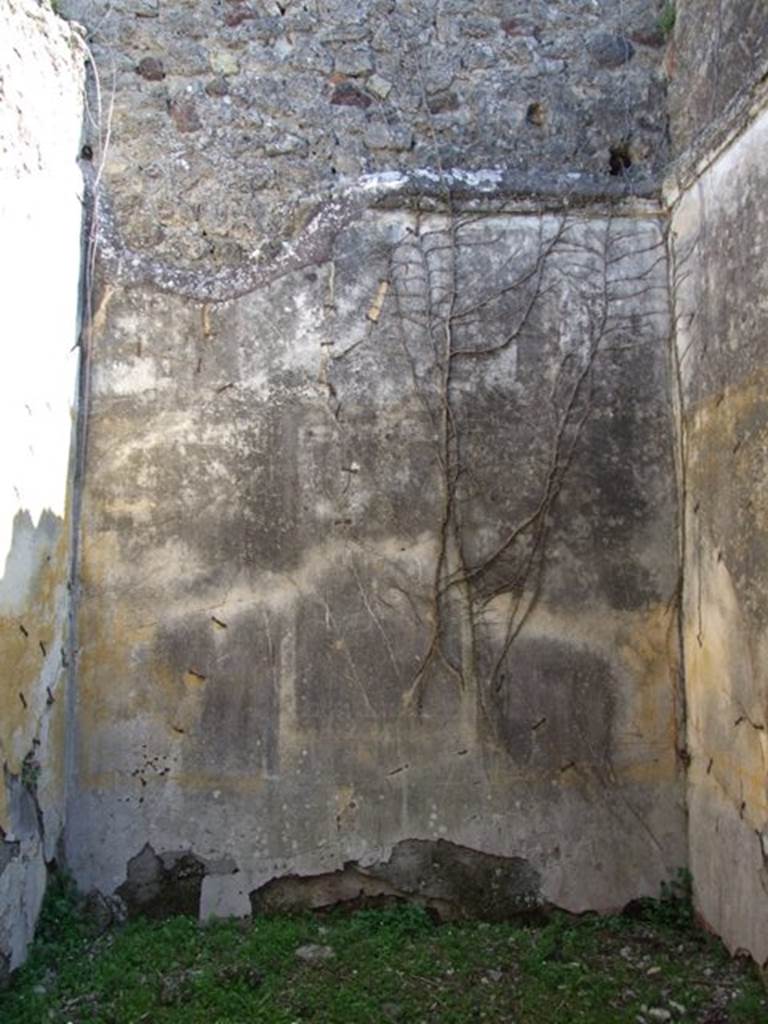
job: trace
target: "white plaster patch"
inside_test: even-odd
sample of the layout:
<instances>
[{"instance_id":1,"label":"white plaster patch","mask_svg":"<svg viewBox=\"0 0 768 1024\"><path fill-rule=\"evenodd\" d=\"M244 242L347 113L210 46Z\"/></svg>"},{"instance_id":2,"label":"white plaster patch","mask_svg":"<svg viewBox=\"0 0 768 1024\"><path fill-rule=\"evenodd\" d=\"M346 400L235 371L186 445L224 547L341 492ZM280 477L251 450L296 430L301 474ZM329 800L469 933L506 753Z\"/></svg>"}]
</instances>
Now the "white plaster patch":
<instances>
[{"instance_id":1,"label":"white plaster patch","mask_svg":"<svg viewBox=\"0 0 768 1024\"><path fill-rule=\"evenodd\" d=\"M46 508L63 517L68 467L77 360L75 345L79 271L82 180L76 161L80 142L82 99L82 60L69 41L64 24L37 5L28 2L11 8L0 4L0 79L3 85L3 101L0 105L0 221L3 227L3 244L0 248L0 279L2 283L2 369L0 373L0 428L3 438L3 472L0 481L0 559L9 549L14 515L19 508L27 509L36 521Z\"/></svg>"},{"instance_id":2,"label":"white plaster patch","mask_svg":"<svg viewBox=\"0 0 768 1024\"><path fill-rule=\"evenodd\" d=\"M93 393L97 395L135 396L148 391L165 390L171 385L171 378L159 376L156 371L156 364L149 360L137 359L131 361L121 362L101 363L94 372Z\"/></svg>"}]
</instances>

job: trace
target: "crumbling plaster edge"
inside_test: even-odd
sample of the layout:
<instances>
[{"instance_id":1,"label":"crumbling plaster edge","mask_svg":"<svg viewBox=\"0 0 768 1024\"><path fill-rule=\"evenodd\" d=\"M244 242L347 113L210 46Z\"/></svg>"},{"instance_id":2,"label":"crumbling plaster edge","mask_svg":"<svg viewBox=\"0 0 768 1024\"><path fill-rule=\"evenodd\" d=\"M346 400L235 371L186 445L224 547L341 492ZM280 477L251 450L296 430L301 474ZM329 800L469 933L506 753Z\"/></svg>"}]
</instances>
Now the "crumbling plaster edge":
<instances>
[{"instance_id":1,"label":"crumbling plaster edge","mask_svg":"<svg viewBox=\"0 0 768 1024\"><path fill-rule=\"evenodd\" d=\"M93 241L97 248L99 282L129 288L145 286L209 305L233 300L265 287L289 273L327 262L332 258L333 243L341 231L370 210L407 210L452 215L469 212L489 216L538 216L560 213L584 219L607 216L657 220L664 216L659 183L614 180L576 172L564 175L522 173L495 168L477 171L420 169L409 172L388 172L364 176L342 190L325 197L307 198L306 205L315 208L302 231L294 239L282 238L282 251L264 263L256 257L232 266L179 266L154 258L150 252L132 249L124 243L108 193L100 182L99 173L89 161L82 160L86 205L93 211Z\"/></svg>"}]
</instances>

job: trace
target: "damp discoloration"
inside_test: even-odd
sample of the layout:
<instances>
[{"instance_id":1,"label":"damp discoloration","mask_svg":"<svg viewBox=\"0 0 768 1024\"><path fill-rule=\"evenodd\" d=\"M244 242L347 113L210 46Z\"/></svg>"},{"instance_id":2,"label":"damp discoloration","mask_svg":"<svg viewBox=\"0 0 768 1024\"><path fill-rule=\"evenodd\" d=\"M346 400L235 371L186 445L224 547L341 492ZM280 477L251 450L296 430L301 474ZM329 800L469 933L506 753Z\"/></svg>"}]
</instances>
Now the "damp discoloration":
<instances>
[{"instance_id":1,"label":"damp discoloration","mask_svg":"<svg viewBox=\"0 0 768 1024\"><path fill-rule=\"evenodd\" d=\"M64 822L65 779L67 735L66 684L68 679L67 584L69 550L67 524L49 514L35 528L26 514L16 516L14 539L0 586L0 723L0 849L0 946L12 968L20 965L32 936L45 889L47 861L53 860Z\"/></svg>"},{"instance_id":2,"label":"damp discoloration","mask_svg":"<svg viewBox=\"0 0 768 1024\"><path fill-rule=\"evenodd\" d=\"M768 684L765 668L768 651L768 482L765 471L768 424L764 343L768 322L765 303L754 298L765 294L768 279L763 258L768 226L761 198L767 185L764 158L768 121L764 113L679 200L673 224L681 254L686 254L677 295L685 455L685 504L684 645L687 703L687 749L691 759L688 790L691 859L697 910L732 949L746 949L762 965L768 958L768 899L760 845L768 819Z\"/></svg>"},{"instance_id":3,"label":"damp discoloration","mask_svg":"<svg viewBox=\"0 0 768 1024\"><path fill-rule=\"evenodd\" d=\"M674 589L677 580L666 380L666 310L633 295L633 274L664 295L663 237L655 217L576 219L539 296L532 285L504 291L514 264L534 258L542 238L558 233L559 217L514 213L468 219L459 259L459 299L469 308L484 286L500 290L484 306L482 327L468 315L453 340L459 350L501 342L533 298L535 310L520 337L493 358L459 356L449 398L462 452L453 533L442 528L445 471L440 439L439 347L428 329L426 277L409 268L427 255L435 282L446 272L446 213L376 208L357 215L334 239L334 260L281 276L270 287L201 308L145 284L115 285L98 335L88 469L83 505L83 597L78 615L80 648L78 786L66 842L79 884L109 893L124 882L124 849L191 850L204 861L228 853L239 865L238 879L203 883L204 906L243 906L243 895L282 875L334 875L348 863L382 863L396 844L417 837L529 863L547 900L572 909L614 908L658 885L685 857L679 766L675 756ZM552 462L569 466L556 501L545 501L543 559L536 572L518 577L532 533L487 570L453 586L459 539L466 559L478 563L546 498ZM591 350L602 259L610 252L612 339ZM576 402L581 415L558 427L568 389L592 358L595 374ZM507 628L519 598L531 603L520 634L504 653ZM384 279L390 283L375 321L368 314ZM574 452L554 457L563 430ZM444 557L453 559L437 590L435 576ZM586 828L590 840L573 844L567 837ZM441 652L430 648L435 629L442 631Z\"/></svg>"}]
</instances>

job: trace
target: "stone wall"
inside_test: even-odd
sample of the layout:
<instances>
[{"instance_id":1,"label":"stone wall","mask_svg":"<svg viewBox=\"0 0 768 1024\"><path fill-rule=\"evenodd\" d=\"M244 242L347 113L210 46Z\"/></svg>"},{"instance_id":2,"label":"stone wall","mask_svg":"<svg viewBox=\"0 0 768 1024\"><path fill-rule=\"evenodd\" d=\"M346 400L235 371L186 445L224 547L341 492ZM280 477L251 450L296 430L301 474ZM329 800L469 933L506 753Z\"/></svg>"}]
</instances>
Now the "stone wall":
<instances>
[{"instance_id":1,"label":"stone wall","mask_svg":"<svg viewBox=\"0 0 768 1024\"><path fill-rule=\"evenodd\" d=\"M666 60L669 77L669 103L672 155L682 163L709 156L737 124L753 98L755 88L768 74L768 20L763 0L676 0L677 14L673 38Z\"/></svg>"},{"instance_id":2,"label":"stone wall","mask_svg":"<svg viewBox=\"0 0 768 1024\"><path fill-rule=\"evenodd\" d=\"M366 173L420 167L534 169L626 173L625 183L652 181L664 166L667 155L664 80L660 65L664 39L656 24L662 0L476 0L358 0L61 0L61 10L86 24L106 95L115 93L105 171L127 242L158 257L208 266L236 264L250 258L268 260L300 230L317 201Z\"/></svg>"},{"instance_id":3,"label":"stone wall","mask_svg":"<svg viewBox=\"0 0 768 1024\"><path fill-rule=\"evenodd\" d=\"M697 909L703 920L723 937L732 950L745 949L763 966L768 960L768 679L765 666L768 649L768 549L766 455L768 428L766 335L768 331L767 221L764 201L768 180L765 164L768 118L754 70L766 55L768 12L763 4L680 4L678 42L685 52L705 55L697 64L698 89L691 86L690 101L684 104L685 76L676 88L674 135L683 142L690 140L706 118L719 115L707 137L718 141L737 134L728 146L705 161L700 139L691 154L701 170L680 194L670 181L680 397L682 417L681 454L684 513L684 641L688 715L690 855ZM717 61L731 76L699 75L698 67ZM736 107L726 106L731 97L741 97ZM728 57L738 52L750 59Z\"/></svg>"},{"instance_id":4,"label":"stone wall","mask_svg":"<svg viewBox=\"0 0 768 1024\"><path fill-rule=\"evenodd\" d=\"M2 311L2 351L0 355L0 423L3 432L0 494L0 763L0 979L22 960L33 930L45 886L46 864L54 858L63 823L65 759L67 588L70 529L66 498L77 359L74 353L79 272L82 180L76 164L80 142L82 103L82 60L76 35L46 7L28 0L7 0L0 10L0 188Z\"/></svg>"}]
</instances>

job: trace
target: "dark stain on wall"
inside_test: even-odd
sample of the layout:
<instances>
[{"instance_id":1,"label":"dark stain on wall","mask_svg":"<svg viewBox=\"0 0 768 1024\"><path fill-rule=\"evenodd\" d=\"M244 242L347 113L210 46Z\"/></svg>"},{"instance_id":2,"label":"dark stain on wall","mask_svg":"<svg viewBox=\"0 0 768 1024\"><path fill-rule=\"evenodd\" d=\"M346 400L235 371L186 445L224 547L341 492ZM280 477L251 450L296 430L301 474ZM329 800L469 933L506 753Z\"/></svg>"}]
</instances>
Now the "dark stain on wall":
<instances>
[{"instance_id":1,"label":"dark stain on wall","mask_svg":"<svg viewBox=\"0 0 768 1024\"><path fill-rule=\"evenodd\" d=\"M116 890L117 894L125 903L129 915L159 918L176 914L198 917L202 881L206 871L204 863L192 853L170 853L156 854L151 845L146 844L140 852L128 861L126 881Z\"/></svg>"},{"instance_id":2,"label":"dark stain on wall","mask_svg":"<svg viewBox=\"0 0 768 1024\"><path fill-rule=\"evenodd\" d=\"M386 861L368 865L350 861L337 871L315 876L290 875L272 880L250 893L253 914L284 912L301 909L324 909L339 904L351 909L403 901L416 902L432 910L443 920L474 918L495 921L534 916L543 906L538 872L523 858L494 856L444 840L409 839L397 843Z\"/></svg>"},{"instance_id":3,"label":"dark stain on wall","mask_svg":"<svg viewBox=\"0 0 768 1024\"><path fill-rule=\"evenodd\" d=\"M603 764L610 757L611 731L616 684L610 665L596 653L555 639L520 636L513 646L488 698L494 733L516 764L532 764L545 774L561 772L566 766Z\"/></svg>"}]
</instances>

